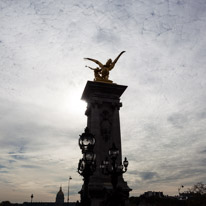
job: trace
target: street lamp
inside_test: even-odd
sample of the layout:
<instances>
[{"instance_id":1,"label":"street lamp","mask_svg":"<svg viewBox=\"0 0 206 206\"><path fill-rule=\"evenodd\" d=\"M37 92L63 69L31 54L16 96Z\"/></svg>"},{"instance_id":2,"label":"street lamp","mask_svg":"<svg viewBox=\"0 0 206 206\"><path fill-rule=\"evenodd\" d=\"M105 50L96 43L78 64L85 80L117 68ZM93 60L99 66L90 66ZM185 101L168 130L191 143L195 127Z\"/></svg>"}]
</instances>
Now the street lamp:
<instances>
[{"instance_id":1,"label":"street lamp","mask_svg":"<svg viewBox=\"0 0 206 206\"><path fill-rule=\"evenodd\" d=\"M31 202L32 204L32 200L34 196L35 195L31 194Z\"/></svg>"},{"instance_id":2,"label":"street lamp","mask_svg":"<svg viewBox=\"0 0 206 206\"><path fill-rule=\"evenodd\" d=\"M184 185L181 185L178 189L178 193L180 196L180 192L181 188L184 188Z\"/></svg>"},{"instance_id":3,"label":"street lamp","mask_svg":"<svg viewBox=\"0 0 206 206\"><path fill-rule=\"evenodd\" d=\"M70 181L72 178L70 175L68 182L68 196L67 203L69 203L69 189Z\"/></svg>"},{"instance_id":4,"label":"street lamp","mask_svg":"<svg viewBox=\"0 0 206 206\"><path fill-rule=\"evenodd\" d=\"M82 205L85 206L89 206L91 203L89 196L88 188L90 177L94 172L96 168L96 154L94 154L93 150L95 143L95 139L94 135L90 133L88 127L87 128L86 126L85 131L81 136L80 134L79 143L80 149L82 150L83 158L79 160L78 169L78 173L82 176L83 176L84 183L83 192L81 200Z\"/></svg>"},{"instance_id":5,"label":"street lamp","mask_svg":"<svg viewBox=\"0 0 206 206\"><path fill-rule=\"evenodd\" d=\"M125 158L122 165L122 163L119 164L119 165L116 163L118 155L119 155L119 151L117 147L116 147L114 143L113 143L111 148L110 148L108 153L111 160L111 164L110 166L110 162L106 156L106 159L101 163L100 168L102 169L102 173L106 175L111 175L111 181L113 188L114 192L117 186L118 181L118 177L120 176L127 171L127 168L129 163L126 157Z\"/></svg>"}]
</instances>

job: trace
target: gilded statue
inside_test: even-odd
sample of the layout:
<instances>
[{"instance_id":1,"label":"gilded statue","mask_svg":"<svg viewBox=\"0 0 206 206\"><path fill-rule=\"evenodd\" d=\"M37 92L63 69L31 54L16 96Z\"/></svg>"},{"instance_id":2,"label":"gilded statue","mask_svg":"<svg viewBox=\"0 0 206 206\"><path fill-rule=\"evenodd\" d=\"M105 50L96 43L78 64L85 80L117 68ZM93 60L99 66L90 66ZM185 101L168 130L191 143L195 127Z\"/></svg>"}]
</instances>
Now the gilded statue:
<instances>
[{"instance_id":1,"label":"gilded statue","mask_svg":"<svg viewBox=\"0 0 206 206\"><path fill-rule=\"evenodd\" d=\"M116 58L113 62L112 59L107 60L106 64L103 64L97 60L90 58L84 58L85 60L89 60L94 62L100 67L94 68L88 66L84 66L87 67L94 71L94 81L99 81L113 83L111 82L113 81L109 80L109 73L114 67L116 63L120 57L125 51L122 51Z\"/></svg>"}]
</instances>

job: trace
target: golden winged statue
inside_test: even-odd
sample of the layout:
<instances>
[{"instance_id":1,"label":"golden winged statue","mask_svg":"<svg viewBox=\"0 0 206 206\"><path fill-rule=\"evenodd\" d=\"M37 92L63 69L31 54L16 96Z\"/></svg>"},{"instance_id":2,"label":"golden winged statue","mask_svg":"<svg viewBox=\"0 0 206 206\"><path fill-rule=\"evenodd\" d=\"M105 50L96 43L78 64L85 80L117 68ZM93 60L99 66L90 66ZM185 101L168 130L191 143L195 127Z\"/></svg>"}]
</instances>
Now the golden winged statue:
<instances>
[{"instance_id":1,"label":"golden winged statue","mask_svg":"<svg viewBox=\"0 0 206 206\"><path fill-rule=\"evenodd\" d=\"M125 51L122 51L116 58L113 62L112 59L108 59L106 63L107 64L103 64L97 60L90 58L84 58L85 60L89 60L94 62L100 67L94 68L88 66L84 66L87 67L94 71L94 81L99 81L111 83L113 82L110 80L109 79L109 73L114 67L116 63L120 57Z\"/></svg>"}]
</instances>

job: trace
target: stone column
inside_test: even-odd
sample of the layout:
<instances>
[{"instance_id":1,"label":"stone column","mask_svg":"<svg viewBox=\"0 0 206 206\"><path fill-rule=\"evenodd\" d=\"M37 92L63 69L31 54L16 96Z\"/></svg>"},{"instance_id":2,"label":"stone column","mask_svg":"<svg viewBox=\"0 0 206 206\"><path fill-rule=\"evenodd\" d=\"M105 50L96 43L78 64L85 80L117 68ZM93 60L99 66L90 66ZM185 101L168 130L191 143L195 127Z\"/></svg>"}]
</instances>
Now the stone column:
<instances>
[{"instance_id":1,"label":"stone column","mask_svg":"<svg viewBox=\"0 0 206 206\"><path fill-rule=\"evenodd\" d=\"M108 150L111 148L113 141L120 152L117 162L119 163L122 161L121 142L120 122L119 115L119 110L122 105L120 101L120 97L123 93L127 87L122 85L88 81L82 95L82 100L85 100L87 103L87 109L85 113L87 117L87 126L92 134L95 136L96 142L94 149L94 151L96 154L96 160L97 166L96 170L94 174L90 179L89 189L89 193L92 198L92 206L100 206L101 202L104 198L106 190L111 192L112 188L110 176L103 175L100 169L100 165L103 160L108 156ZM129 191L131 190L121 176L119 177L118 186L120 186L127 196L129 196Z\"/></svg>"}]
</instances>

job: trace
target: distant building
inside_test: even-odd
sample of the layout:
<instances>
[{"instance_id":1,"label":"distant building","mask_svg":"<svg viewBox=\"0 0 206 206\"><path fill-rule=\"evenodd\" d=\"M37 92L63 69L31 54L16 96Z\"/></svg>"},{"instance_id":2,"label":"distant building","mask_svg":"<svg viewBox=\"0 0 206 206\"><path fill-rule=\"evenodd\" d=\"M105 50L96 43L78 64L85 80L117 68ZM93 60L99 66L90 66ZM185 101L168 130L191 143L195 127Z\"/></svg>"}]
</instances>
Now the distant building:
<instances>
[{"instance_id":1,"label":"distant building","mask_svg":"<svg viewBox=\"0 0 206 206\"><path fill-rule=\"evenodd\" d=\"M148 191L144 193L143 196L146 197L156 197L163 198L164 197L163 192L156 192L152 191Z\"/></svg>"},{"instance_id":2,"label":"distant building","mask_svg":"<svg viewBox=\"0 0 206 206\"><path fill-rule=\"evenodd\" d=\"M74 202L69 202L71 203L64 202L64 194L62 190L62 187L60 187L60 188L56 195L56 201L54 202L25 202L22 204L16 205L18 206L22 206L20 205L27 206L74 206L77 204Z\"/></svg>"},{"instance_id":3,"label":"distant building","mask_svg":"<svg viewBox=\"0 0 206 206\"><path fill-rule=\"evenodd\" d=\"M56 201L54 202L25 202L21 204L22 203L11 203L8 201L4 201L0 203L0 206L74 206L79 205L79 204L78 200L75 204L75 202L64 202L64 194L62 190L62 187L60 187L60 188L56 195Z\"/></svg>"},{"instance_id":4,"label":"distant building","mask_svg":"<svg viewBox=\"0 0 206 206\"><path fill-rule=\"evenodd\" d=\"M60 205L54 202L32 202L34 203L29 202L25 202L22 204L15 205L13 203L12 206L55 206ZM70 202L68 203L67 202L59 204L62 206L76 206L76 203L74 202Z\"/></svg>"},{"instance_id":5,"label":"distant building","mask_svg":"<svg viewBox=\"0 0 206 206\"><path fill-rule=\"evenodd\" d=\"M62 187L60 187L60 189L56 196L56 204L58 205L62 205L64 202L64 194L62 190Z\"/></svg>"}]
</instances>

